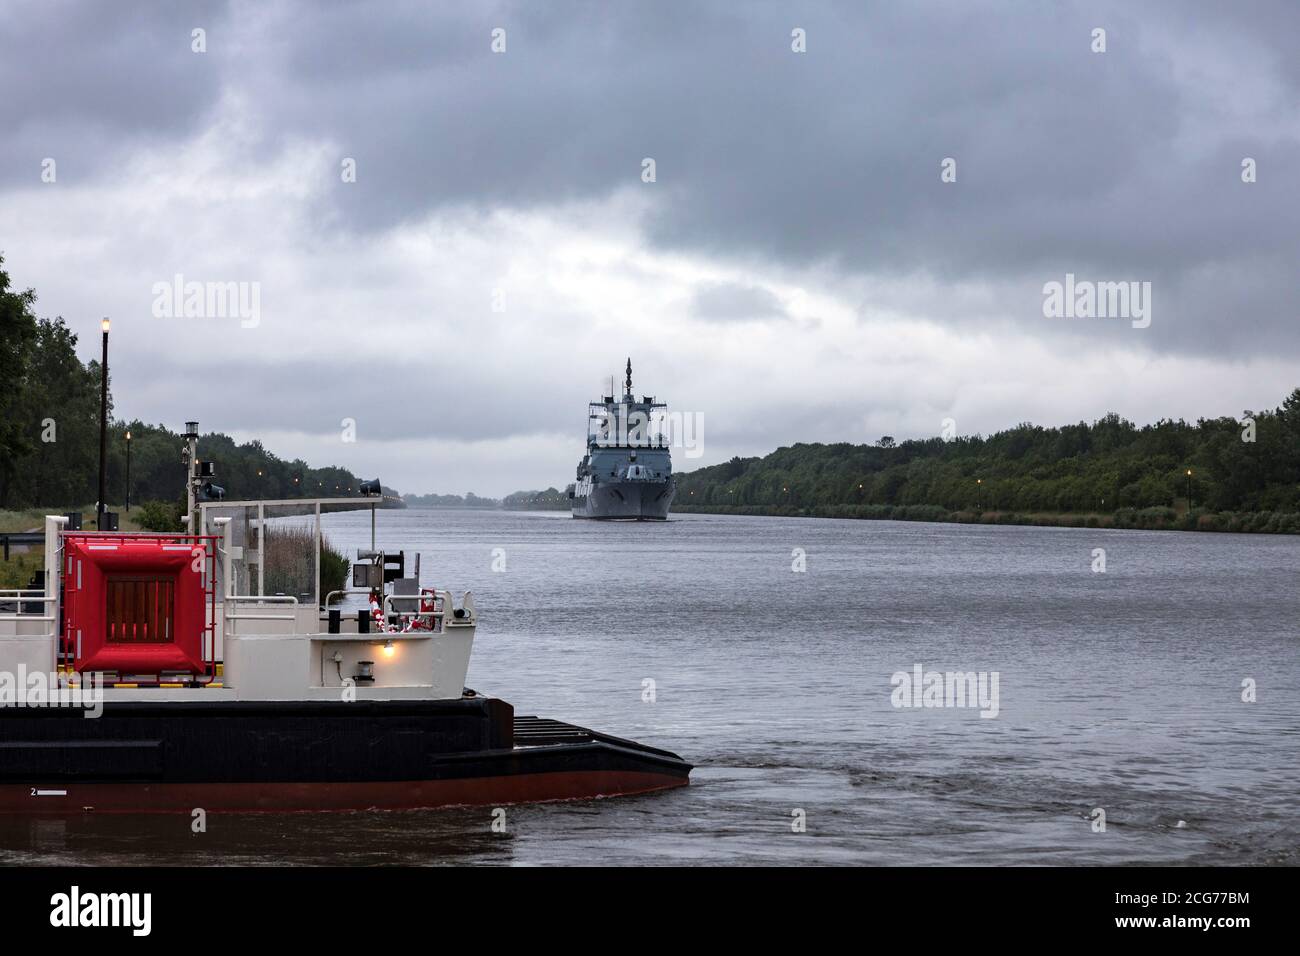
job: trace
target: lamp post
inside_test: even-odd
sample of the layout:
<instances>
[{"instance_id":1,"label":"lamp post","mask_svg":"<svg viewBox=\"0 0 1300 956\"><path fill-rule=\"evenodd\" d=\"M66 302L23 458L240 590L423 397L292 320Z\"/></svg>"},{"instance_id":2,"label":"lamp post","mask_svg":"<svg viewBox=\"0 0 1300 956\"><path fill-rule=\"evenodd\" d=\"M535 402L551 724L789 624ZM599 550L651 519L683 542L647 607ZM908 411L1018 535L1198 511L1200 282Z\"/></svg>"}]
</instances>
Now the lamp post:
<instances>
[{"instance_id":1,"label":"lamp post","mask_svg":"<svg viewBox=\"0 0 1300 956\"><path fill-rule=\"evenodd\" d=\"M982 511L982 479L977 478L977 508Z\"/></svg>"},{"instance_id":2,"label":"lamp post","mask_svg":"<svg viewBox=\"0 0 1300 956\"><path fill-rule=\"evenodd\" d=\"M131 434L128 429L125 434L126 448L126 480L125 509L128 514L130 510L130 471L131 449Z\"/></svg>"},{"instance_id":3,"label":"lamp post","mask_svg":"<svg viewBox=\"0 0 1300 956\"><path fill-rule=\"evenodd\" d=\"M106 502L107 417L108 351L110 324L109 318L105 317L101 321L102 337L100 444L98 482L97 529L103 531L104 515L107 509Z\"/></svg>"},{"instance_id":4,"label":"lamp post","mask_svg":"<svg viewBox=\"0 0 1300 956\"><path fill-rule=\"evenodd\" d=\"M1189 467L1186 472L1187 478L1187 492L1188 510L1190 511L1192 506L1191 489L1192 475L1192 471Z\"/></svg>"},{"instance_id":5,"label":"lamp post","mask_svg":"<svg viewBox=\"0 0 1300 956\"><path fill-rule=\"evenodd\" d=\"M185 430L182 436L185 441L184 452L184 460L187 466L186 493L186 520L189 524L190 533L196 533L197 521L195 514L196 492L198 486L199 472L199 466L197 458L197 443L199 436L199 424L195 421L187 421L185 425Z\"/></svg>"}]
</instances>

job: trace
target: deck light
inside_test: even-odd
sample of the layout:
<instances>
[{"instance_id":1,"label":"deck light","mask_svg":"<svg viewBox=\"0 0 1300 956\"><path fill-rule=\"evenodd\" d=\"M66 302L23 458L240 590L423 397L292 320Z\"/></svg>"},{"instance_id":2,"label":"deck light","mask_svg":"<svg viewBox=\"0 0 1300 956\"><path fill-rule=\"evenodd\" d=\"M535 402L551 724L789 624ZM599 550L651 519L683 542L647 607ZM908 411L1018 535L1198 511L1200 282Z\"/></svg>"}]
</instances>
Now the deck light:
<instances>
[{"instance_id":1,"label":"deck light","mask_svg":"<svg viewBox=\"0 0 1300 956\"><path fill-rule=\"evenodd\" d=\"M395 645L391 639L386 642L383 651L386 657L392 657L395 653Z\"/></svg>"}]
</instances>

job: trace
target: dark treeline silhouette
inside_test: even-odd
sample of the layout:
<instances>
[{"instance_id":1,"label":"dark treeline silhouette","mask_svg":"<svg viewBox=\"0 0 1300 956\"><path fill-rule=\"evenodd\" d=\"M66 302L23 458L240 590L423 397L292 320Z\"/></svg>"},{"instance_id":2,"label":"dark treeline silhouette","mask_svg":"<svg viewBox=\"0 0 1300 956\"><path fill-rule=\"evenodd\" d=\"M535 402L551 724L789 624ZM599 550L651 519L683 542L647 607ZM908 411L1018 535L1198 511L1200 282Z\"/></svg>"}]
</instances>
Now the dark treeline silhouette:
<instances>
[{"instance_id":1,"label":"dark treeline silhouette","mask_svg":"<svg viewBox=\"0 0 1300 956\"><path fill-rule=\"evenodd\" d=\"M489 509L499 508L501 503L498 499L480 497L469 491L463 496L452 494L442 494L432 493L420 495L407 494L403 496L403 502L407 507L422 508L456 508Z\"/></svg>"},{"instance_id":2,"label":"dark treeline silhouette","mask_svg":"<svg viewBox=\"0 0 1300 956\"><path fill-rule=\"evenodd\" d=\"M1026 424L988 436L901 441L886 437L878 445L802 444L781 448L763 458L740 458L680 475L675 507L685 510L840 516L947 519L959 513L1001 513L1011 520L1037 514L1104 514L1114 516L1113 524L1133 526L1186 526L1231 530L1300 531L1300 389L1294 390L1278 409L1195 422L1164 420L1141 428L1113 413L1093 423L1050 428ZM1215 519L1215 514L1228 513L1263 515L1261 521Z\"/></svg>"},{"instance_id":3,"label":"dark treeline silhouette","mask_svg":"<svg viewBox=\"0 0 1300 956\"><path fill-rule=\"evenodd\" d=\"M568 510L572 504L566 494L553 487L549 487L543 491L536 490L518 491L505 496L502 500L502 507L508 510Z\"/></svg>"}]
</instances>

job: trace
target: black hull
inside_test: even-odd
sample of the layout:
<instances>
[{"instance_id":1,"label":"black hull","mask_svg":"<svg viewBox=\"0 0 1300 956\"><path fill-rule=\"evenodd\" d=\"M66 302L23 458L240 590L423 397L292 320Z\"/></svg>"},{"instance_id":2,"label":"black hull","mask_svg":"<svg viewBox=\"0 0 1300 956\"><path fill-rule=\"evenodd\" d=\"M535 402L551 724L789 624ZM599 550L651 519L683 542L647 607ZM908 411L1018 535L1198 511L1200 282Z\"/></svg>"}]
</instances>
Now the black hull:
<instances>
[{"instance_id":1,"label":"black hull","mask_svg":"<svg viewBox=\"0 0 1300 956\"><path fill-rule=\"evenodd\" d=\"M625 522L646 521L666 521L668 517L657 517L645 516L633 517L629 516L625 517L619 516L599 516L581 515L575 513L572 517L586 520L616 522L621 521Z\"/></svg>"},{"instance_id":2,"label":"black hull","mask_svg":"<svg viewBox=\"0 0 1300 956\"><path fill-rule=\"evenodd\" d=\"M88 720L81 711L57 709L0 709L0 813L57 814L89 812L187 812L199 806L209 811L261 811L390 809L593 798L686 785L691 767L674 754L554 721L515 717L509 703L487 697L456 701L403 701L266 703L205 701L168 703L128 702L105 704L103 716Z\"/></svg>"}]
</instances>

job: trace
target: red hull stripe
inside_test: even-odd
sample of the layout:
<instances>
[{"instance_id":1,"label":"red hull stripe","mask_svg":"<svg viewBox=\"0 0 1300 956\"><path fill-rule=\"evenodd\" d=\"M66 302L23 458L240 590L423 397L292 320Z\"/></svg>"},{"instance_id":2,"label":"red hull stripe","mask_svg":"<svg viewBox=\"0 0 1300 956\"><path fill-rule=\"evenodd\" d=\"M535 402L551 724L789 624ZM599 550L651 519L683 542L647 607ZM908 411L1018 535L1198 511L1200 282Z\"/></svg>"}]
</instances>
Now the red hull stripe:
<instances>
[{"instance_id":1,"label":"red hull stripe","mask_svg":"<svg viewBox=\"0 0 1300 956\"><path fill-rule=\"evenodd\" d=\"M687 785L686 777L638 771L576 771L485 777L452 780L291 783L75 783L34 786L0 785L0 813L32 815L72 815L84 812L135 813L187 813L198 807L210 812L292 812L376 809L412 809L586 799L633 794Z\"/></svg>"}]
</instances>

